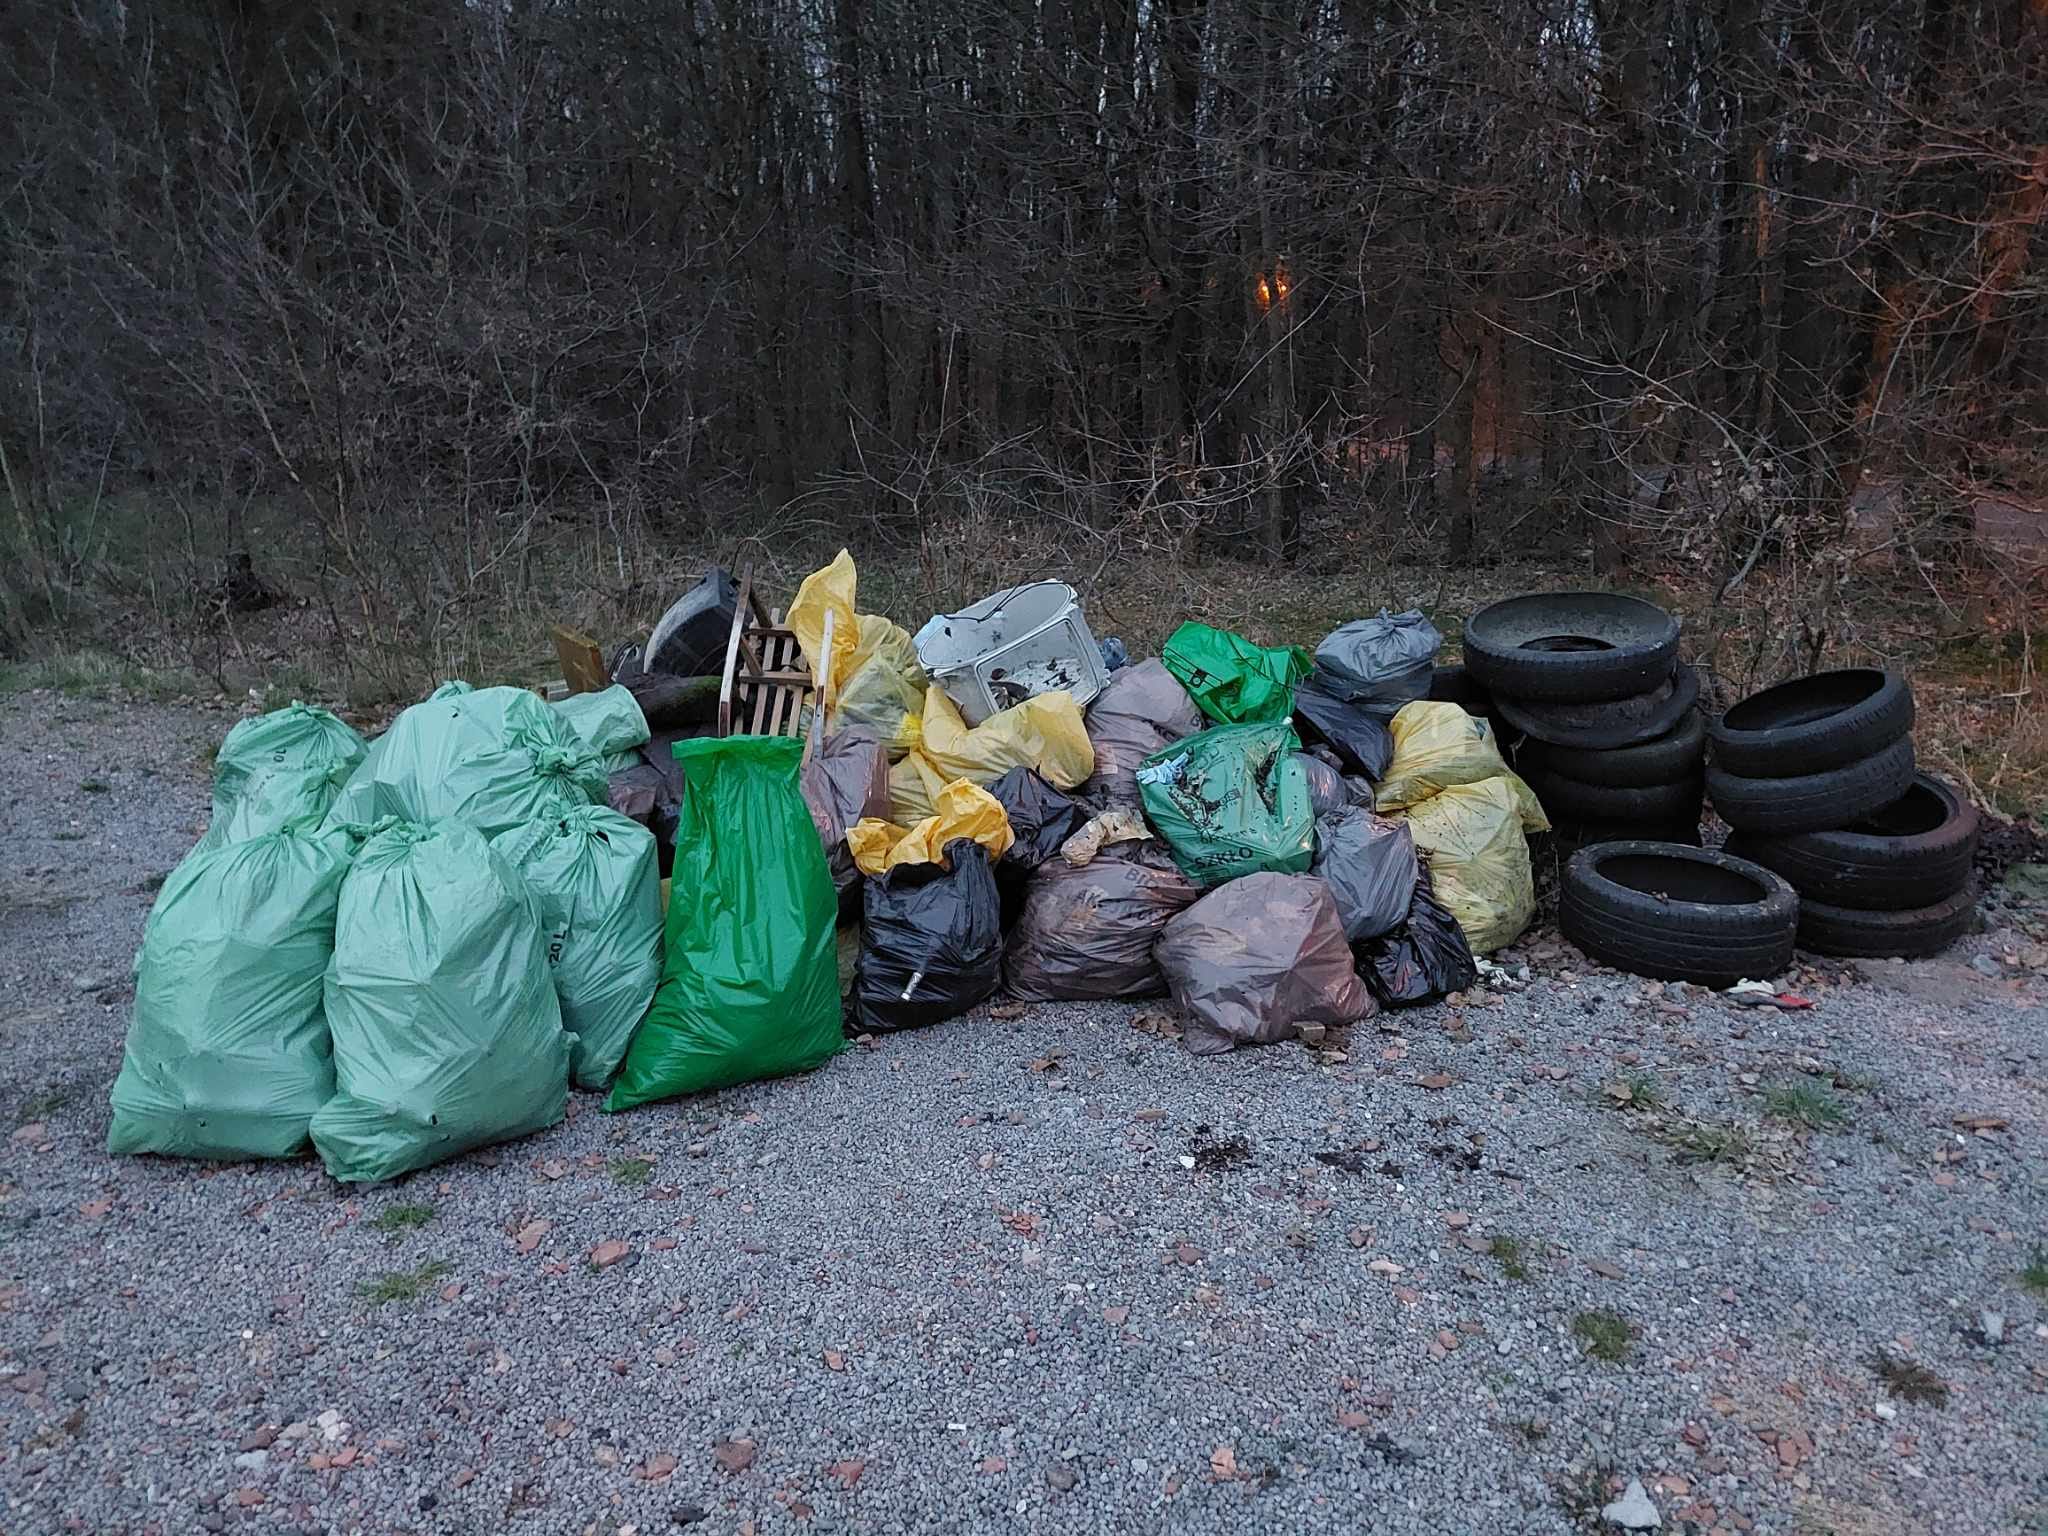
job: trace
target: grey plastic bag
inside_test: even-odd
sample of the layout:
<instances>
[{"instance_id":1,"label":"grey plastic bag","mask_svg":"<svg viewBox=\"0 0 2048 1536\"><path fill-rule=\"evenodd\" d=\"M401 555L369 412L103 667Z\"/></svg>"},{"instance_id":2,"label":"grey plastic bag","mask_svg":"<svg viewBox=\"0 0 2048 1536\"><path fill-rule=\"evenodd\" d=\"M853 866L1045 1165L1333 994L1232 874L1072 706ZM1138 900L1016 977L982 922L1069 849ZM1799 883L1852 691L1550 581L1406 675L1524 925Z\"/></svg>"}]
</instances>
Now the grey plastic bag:
<instances>
[{"instance_id":1,"label":"grey plastic bag","mask_svg":"<svg viewBox=\"0 0 2048 1536\"><path fill-rule=\"evenodd\" d=\"M1242 877L1210 892L1168 923L1156 949L1157 960L1186 1023L1184 1043L1190 1054L1217 1054L1241 1044L1274 1042L1294 1037L1300 1024L1344 1025L1363 1019L1374 1011L1373 999L1355 970L1330 891L1315 877L1263 872Z\"/></svg>"},{"instance_id":2,"label":"grey plastic bag","mask_svg":"<svg viewBox=\"0 0 2048 1536\"><path fill-rule=\"evenodd\" d=\"M799 788L826 854L834 886L842 901L862 878L846 842L847 831L865 817L890 821L889 760L885 746L871 728L845 727L824 740L800 770Z\"/></svg>"},{"instance_id":3,"label":"grey plastic bag","mask_svg":"<svg viewBox=\"0 0 2048 1536\"><path fill-rule=\"evenodd\" d=\"M1085 866L1074 866L1063 858L1045 861L1030 879L1021 913L1006 945L1004 968L1006 991L1023 1001L1094 1000L1158 996L1166 990L1152 951L1169 918L1194 902L1199 892L1157 842L1121 842L1105 848Z\"/></svg>"},{"instance_id":4,"label":"grey plastic bag","mask_svg":"<svg viewBox=\"0 0 2048 1536\"><path fill-rule=\"evenodd\" d=\"M1317 820L1316 855L1310 871L1329 885L1347 940L1355 942L1384 935L1406 921L1420 869L1411 831L1404 821L1379 816L1367 809L1350 805Z\"/></svg>"},{"instance_id":5,"label":"grey plastic bag","mask_svg":"<svg viewBox=\"0 0 2048 1536\"><path fill-rule=\"evenodd\" d=\"M1115 804L1138 805L1140 796L1133 775L1144 758L1204 728L1208 723L1193 698L1157 657L1146 659L1117 671L1086 712L1085 726L1095 753L1093 774L1075 792L1078 797L1099 808Z\"/></svg>"},{"instance_id":6,"label":"grey plastic bag","mask_svg":"<svg viewBox=\"0 0 2048 1536\"><path fill-rule=\"evenodd\" d=\"M1295 754L1307 777L1312 814L1319 818L1342 808L1352 802L1340 772L1316 753L1306 751Z\"/></svg>"},{"instance_id":7,"label":"grey plastic bag","mask_svg":"<svg viewBox=\"0 0 2048 1536\"><path fill-rule=\"evenodd\" d=\"M1428 694L1434 663L1444 637L1418 609L1395 615L1383 609L1377 617L1351 621L1329 634L1316 649L1316 681L1328 692L1363 706L1368 712L1387 719L1405 704Z\"/></svg>"}]
</instances>

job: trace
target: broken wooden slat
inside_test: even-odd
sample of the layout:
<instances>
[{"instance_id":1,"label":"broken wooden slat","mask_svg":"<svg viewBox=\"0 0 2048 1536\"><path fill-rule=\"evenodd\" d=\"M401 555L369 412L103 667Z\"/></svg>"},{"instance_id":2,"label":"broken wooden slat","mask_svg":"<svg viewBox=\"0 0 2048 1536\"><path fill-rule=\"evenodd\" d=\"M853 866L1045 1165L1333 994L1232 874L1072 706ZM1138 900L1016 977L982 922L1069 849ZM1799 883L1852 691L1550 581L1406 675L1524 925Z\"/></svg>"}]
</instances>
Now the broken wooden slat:
<instances>
[{"instance_id":1,"label":"broken wooden slat","mask_svg":"<svg viewBox=\"0 0 2048 1536\"><path fill-rule=\"evenodd\" d=\"M574 694L600 691L609 685L610 677L601 649L590 636L558 623L550 626L550 634L562 668L563 679L569 692Z\"/></svg>"}]
</instances>

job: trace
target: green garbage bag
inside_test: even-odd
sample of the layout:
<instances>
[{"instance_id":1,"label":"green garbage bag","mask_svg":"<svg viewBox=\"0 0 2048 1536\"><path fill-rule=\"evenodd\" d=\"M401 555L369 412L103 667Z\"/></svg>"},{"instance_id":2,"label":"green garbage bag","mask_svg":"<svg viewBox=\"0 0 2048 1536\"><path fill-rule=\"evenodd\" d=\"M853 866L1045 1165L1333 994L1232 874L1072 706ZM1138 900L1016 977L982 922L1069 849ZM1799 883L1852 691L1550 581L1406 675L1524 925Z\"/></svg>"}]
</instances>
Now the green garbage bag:
<instances>
[{"instance_id":1,"label":"green garbage bag","mask_svg":"<svg viewBox=\"0 0 2048 1536\"><path fill-rule=\"evenodd\" d=\"M1213 727L1145 757L1136 774L1143 812L1185 875L1198 886L1212 886L1254 872L1300 873L1309 869L1314 853L1314 817L1308 778L1296 754L1300 744L1290 724L1283 722Z\"/></svg>"},{"instance_id":2,"label":"green garbage bag","mask_svg":"<svg viewBox=\"0 0 2048 1536\"><path fill-rule=\"evenodd\" d=\"M1183 623L1168 640L1161 658L1167 669L1182 683L1207 717L1222 724L1283 722L1292 714L1293 686L1311 673L1314 657L1301 646L1262 648L1239 635L1191 621Z\"/></svg>"},{"instance_id":3,"label":"green garbage bag","mask_svg":"<svg viewBox=\"0 0 2048 1536\"><path fill-rule=\"evenodd\" d=\"M672 749L686 780L675 844L662 981L605 1106L615 1111L656 1100L812 1069L829 1059L843 1046L835 947L837 900L820 842L797 785L801 746L795 739L744 736L679 740Z\"/></svg>"},{"instance_id":4,"label":"green garbage bag","mask_svg":"<svg viewBox=\"0 0 2048 1536\"><path fill-rule=\"evenodd\" d=\"M305 1147L311 1118L334 1091L334 1072L321 988L334 943L337 905L354 846L345 834L288 829L194 850L167 878L152 909L137 962L135 1011L111 1097L113 1115L108 1151L230 1159L291 1156Z\"/></svg>"},{"instance_id":5,"label":"green garbage bag","mask_svg":"<svg viewBox=\"0 0 2048 1536\"><path fill-rule=\"evenodd\" d=\"M607 1087L624 1059L631 1036L648 1009L661 975L663 918L655 837L645 828L607 807L581 806L500 834L492 845L530 884L542 910L555 991L561 1004L564 1026L575 1035L570 1074L579 1087L600 1091Z\"/></svg>"},{"instance_id":6,"label":"green garbage bag","mask_svg":"<svg viewBox=\"0 0 2048 1536\"><path fill-rule=\"evenodd\" d=\"M320 767L284 767L262 770L248 778L225 810L216 802L214 817L197 847L209 849L291 828L318 830L350 775L350 765L339 761Z\"/></svg>"},{"instance_id":7,"label":"green garbage bag","mask_svg":"<svg viewBox=\"0 0 2048 1536\"><path fill-rule=\"evenodd\" d=\"M214 770L213 819L224 820L237 798L257 781L274 775L340 770L336 783L344 781L368 751L362 736L330 711L295 700L287 707L239 721L227 734L216 756Z\"/></svg>"},{"instance_id":8,"label":"green garbage bag","mask_svg":"<svg viewBox=\"0 0 2048 1536\"><path fill-rule=\"evenodd\" d=\"M429 826L392 820L370 831L342 887L323 1002L333 1039L337 1093L311 1118L311 1138L330 1174L343 1181L377 1181L552 1125L564 1117L572 1037L566 1033L550 975L538 903L526 881L470 825L452 819Z\"/></svg>"},{"instance_id":9,"label":"green garbage bag","mask_svg":"<svg viewBox=\"0 0 2048 1536\"><path fill-rule=\"evenodd\" d=\"M327 815L326 826L371 825L387 817L423 823L450 818L465 820L487 837L578 804L601 803L606 799L607 777L602 764L548 705L527 690L505 687L477 690L452 682L401 713L352 775Z\"/></svg>"},{"instance_id":10,"label":"green garbage bag","mask_svg":"<svg viewBox=\"0 0 2048 1536\"><path fill-rule=\"evenodd\" d=\"M572 695L549 706L588 750L598 755L608 775L630 767L640 761L638 749L649 740L650 732L643 712L630 690L617 683L602 690Z\"/></svg>"}]
</instances>

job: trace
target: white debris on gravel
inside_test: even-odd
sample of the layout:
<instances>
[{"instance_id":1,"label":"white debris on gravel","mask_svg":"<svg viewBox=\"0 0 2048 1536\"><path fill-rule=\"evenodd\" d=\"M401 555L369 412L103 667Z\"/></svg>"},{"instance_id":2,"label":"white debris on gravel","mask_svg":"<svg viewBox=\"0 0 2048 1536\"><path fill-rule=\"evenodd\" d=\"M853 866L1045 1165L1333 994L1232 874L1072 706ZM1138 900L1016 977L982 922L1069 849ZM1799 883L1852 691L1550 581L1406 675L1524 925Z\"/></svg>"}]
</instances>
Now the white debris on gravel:
<instances>
[{"instance_id":1,"label":"white debris on gravel","mask_svg":"<svg viewBox=\"0 0 2048 1536\"><path fill-rule=\"evenodd\" d=\"M74 979L124 978L154 886L200 833L208 798L201 758L233 713L22 695L0 702L0 976L0 1530L466 1531L1106 1530L1368 1529L1393 1533L1577 1533L1635 1477L1669 1529L1774 1532L1835 1528L2008 1532L2037 1517L2048 1309L2018 1278L2048 1234L2048 990L2036 970L1972 965L1980 951L2023 952L2039 933L1987 935L1927 963L1813 967L1782 980L1817 1006L1785 1013L1597 971L1539 932L1499 962L1526 983L1295 1043L1194 1060L1123 1005L1043 1006L874 1041L812 1074L610 1117L580 1094L567 1124L370 1191L338 1189L313 1162L223 1166L106 1156L106 1098L126 1021L127 991L81 991ZM1873 1370L1880 1352L1940 1377L1948 1403L1896 1398ZM1833 1103L1847 1118L1816 1129L1783 1114ZM597 1269L587 1256L611 1242L632 1258ZM381 1277L410 1296L376 1302L362 1288Z\"/></svg>"}]
</instances>

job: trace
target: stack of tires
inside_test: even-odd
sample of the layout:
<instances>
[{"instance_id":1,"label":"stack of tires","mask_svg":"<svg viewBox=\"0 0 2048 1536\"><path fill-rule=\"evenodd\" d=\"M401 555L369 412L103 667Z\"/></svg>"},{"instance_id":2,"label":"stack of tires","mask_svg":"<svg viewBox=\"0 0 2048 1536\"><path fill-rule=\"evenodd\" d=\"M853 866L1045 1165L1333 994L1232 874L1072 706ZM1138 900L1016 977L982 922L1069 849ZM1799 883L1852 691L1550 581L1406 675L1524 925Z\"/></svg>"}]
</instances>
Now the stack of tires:
<instances>
[{"instance_id":1,"label":"stack of tires","mask_svg":"<svg viewBox=\"0 0 2048 1536\"><path fill-rule=\"evenodd\" d=\"M1886 671L1858 668L1819 673L1768 688L1738 703L1708 727L1712 756L1706 783L1717 811L1733 830L1725 851L1779 873L1800 893L1799 944L1815 953L1847 957L1917 957L1935 953L1969 930L1976 912L1970 877L1978 836L1978 816L1969 802L1946 784L1917 771L1911 738L1914 700L1902 677Z\"/></svg>"},{"instance_id":2,"label":"stack of tires","mask_svg":"<svg viewBox=\"0 0 2048 1536\"><path fill-rule=\"evenodd\" d=\"M1492 604L1472 616L1464 630L1465 672L1484 694L1479 710L1506 722L1515 767L1541 800L1561 844L1580 846L1624 838L1698 845L1706 732L1698 709L1698 674L1679 662L1679 620L1654 604L1614 593L1568 592L1520 596Z\"/></svg>"}]
</instances>

